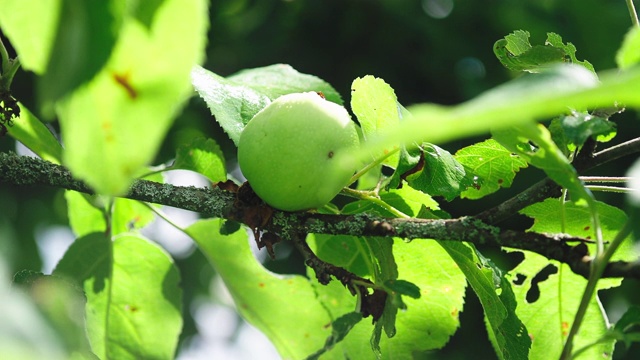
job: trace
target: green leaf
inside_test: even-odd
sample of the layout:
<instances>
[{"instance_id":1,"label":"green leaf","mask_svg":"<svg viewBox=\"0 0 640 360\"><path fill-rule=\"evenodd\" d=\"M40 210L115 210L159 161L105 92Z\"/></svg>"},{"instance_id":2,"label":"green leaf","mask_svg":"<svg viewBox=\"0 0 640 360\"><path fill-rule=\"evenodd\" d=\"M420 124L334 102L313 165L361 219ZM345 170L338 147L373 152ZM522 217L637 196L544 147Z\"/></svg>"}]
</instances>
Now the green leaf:
<instances>
[{"instance_id":1,"label":"green leaf","mask_svg":"<svg viewBox=\"0 0 640 360\"><path fill-rule=\"evenodd\" d=\"M313 75L305 74L299 72L289 65L283 64L276 64L268 66L243 70L233 75L227 77L228 80L251 88L273 100L280 96L287 94L313 91L322 93L326 99L341 105L343 104L340 94L329 84L323 80Z\"/></svg>"},{"instance_id":2,"label":"green leaf","mask_svg":"<svg viewBox=\"0 0 640 360\"><path fill-rule=\"evenodd\" d=\"M380 198L387 203L406 214L417 218L424 209L436 210L440 209L439 204L429 195L421 191L419 191L406 184L401 189L394 189L380 194Z\"/></svg>"},{"instance_id":3,"label":"green leaf","mask_svg":"<svg viewBox=\"0 0 640 360\"><path fill-rule=\"evenodd\" d=\"M569 62L581 65L595 74L593 66L587 61L578 61L575 55L576 51L575 46L571 43L564 44L561 36L555 33L547 33L547 39L544 45L538 45L532 46L529 41L530 33L519 29L494 43L494 53L504 66L510 70L519 71L538 72L543 68L556 63L565 62Z\"/></svg>"},{"instance_id":4,"label":"green leaf","mask_svg":"<svg viewBox=\"0 0 640 360\"><path fill-rule=\"evenodd\" d=\"M570 42L564 44L561 36L555 33L551 32L547 34L547 39L544 45L550 45L556 48L562 49L565 54L565 62L567 56L571 63L581 65L595 74L595 69L591 63L585 60L581 61L577 59L575 54L577 50L575 46Z\"/></svg>"},{"instance_id":5,"label":"green leaf","mask_svg":"<svg viewBox=\"0 0 640 360\"><path fill-rule=\"evenodd\" d=\"M88 359L96 358L90 351L90 347L82 321L84 317L85 299L81 288L65 279L50 275L37 275L32 272L26 276L23 271L14 277L14 284L20 284L19 289L28 292L32 301L37 305L38 309L53 327L61 343L65 345L68 352L75 354L67 358ZM0 345L5 357L6 348Z\"/></svg>"},{"instance_id":6,"label":"green leaf","mask_svg":"<svg viewBox=\"0 0 640 360\"><path fill-rule=\"evenodd\" d=\"M591 224L591 214L589 209L581 206L572 201L563 203L557 199L547 199L542 202L531 205L519 212L534 219L534 226L529 230L542 233L555 234L563 233L587 239L595 239L595 230ZM606 242L612 240L623 227L627 220L627 214L622 210L602 202L593 201L598 214L603 238ZM638 254L633 249L632 237L630 235L620 246L612 259L619 260L634 261ZM592 254L596 244L588 244ZM607 283L608 279L602 279L599 284Z\"/></svg>"},{"instance_id":7,"label":"green leaf","mask_svg":"<svg viewBox=\"0 0 640 360\"><path fill-rule=\"evenodd\" d=\"M342 100L337 92L326 82L314 76L300 73L286 64L278 64L265 67L244 70L234 75L224 78L210 71L198 66L194 67L191 74L192 85L209 108L212 114L234 143L238 145L241 132L254 115L276 98L285 94L310 91L322 92L328 100L342 104Z\"/></svg>"},{"instance_id":8,"label":"green leaf","mask_svg":"<svg viewBox=\"0 0 640 360\"><path fill-rule=\"evenodd\" d=\"M384 282L384 287L391 291L393 291L403 295L406 295L416 299L420 298L420 289L414 284L410 282L403 280L388 280Z\"/></svg>"},{"instance_id":9,"label":"green leaf","mask_svg":"<svg viewBox=\"0 0 640 360\"><path fill-rule=\"evenodd\" d=\"M245 126L257 112L270 103L269 97L252 88L221 77L206 69L196 66L191 73L191 79L193 86L200 96L206 103L215 119L237 146L239 141L240 135Z\"/></svg>"},{"instance_id":10,"label":"green leaf","mask_svg":"<svg viewBox=\"0 0 640 360\"><path fill-rule=\"evenodd\" d=\"M0 14L0 25L5 35L9 38L19 57L21 65L24 69L33 71L37 74L43 74L46 70L54 43L63 0L55 0L44 2L37 0L5 0L2 4L2 10Z\"/></svg>"},{"instance_id":11,"label":"green leaf","mask_svg":"<svg viewBox=\"0 0 640 360\"><path fill-rule=\"evenodd\" d=\"M396 333L394 337L380 336L380 349L383 359L412 359L423 356L425 352L443 347L459 326L458 314L462 311L464 292L466 282L457 265L438 244L432 241L416 240L408 244L398 239L394 239L393 252L398 271L403 280L414 284L420 288L421 297L417 299L409 297L402 298L408 310L397 312L395 323ZM370 321L361 321L351 331L344 340L323 356L323 359L370 359L375 358L370 342L374 326ZM334 281L327 286L315 286L318 297L331 314L341 315L353 311L356 299L350 295L339 282ZM344 258L342 253L334 251L321 251L326 247L336 246L336 239L326 238L325 242L320 242L317 234L315 240L308 243L314 250L333 257L326 259L332 263L334 258ZM309 277L314 278L314 274L310 271Z\"/></svg>"},{"instance_id":12,"label":"green leaf","mask_svg":"<svg viewBox=\"0 0 640 360\"><path fill-rule=\"evenodd\" d=\"M72 191L65 191L65 197L67 204L67 211L70 225L76 236L80 237L95 232L104 232L108 227L111 234L115 235L129 232L138 231L150 223L155 217L154 212L146 205L138 201L121 198L112 199L112 204L106 203L111 200L101 196L94 196ZM110 218L110 223L107 228L105 210L110 207L111 209Z\"/></svg>"},{"instance_id":13,"label":"green leaf","mask_svg":"<svg viewBox=\"0 0 640 360\"><path fill-rule=\"evenodd\" d=\"M212 139L206 139L201 137L195 139L189 144L180 146L177 151L176 159L170 169L181 169L195 171L207 177L212 182L221 182L227 180L224 155L216 142Z\"/></svg>"},{"instance_id":14,"label":"green leaf","mask_svg":"<svg viewBox=\"0 0 640 360\"><path fill-rule=\"evenodd\" d=\"M424 166L424 156L420 147L410 147L402 146L399 153L399 162L389 182L388 188L392 189L399 188L406 176L422 170Z\"/></svg>"},{"instance_id":15,"label":"green leaf","mask_svg":"<svg viewBox=\"0 0 640 360\"><path fill-rule=\"evenodd\" d=\"M393 246L394 242L392 238L375 237L377 238L368 238L365 243L368 248L368 253L374 266L374 271L373 278L375 284L384 284L390 281L398 280L398 271L393 252ZM382 315L375 325L374 334L371 341L374 351L379 347L379 336L374 336L379 329L383 329L389 338L395 336L396 332L396 327L395 325L397 313L399 308L406 309L406 305L402 301L399 296L395 297L391 292L391 296L387 295ZM395 302L390 300L397 297Z\"/></svg>"},{"instance_id":16,"label":"green leaf","mask_svg":"<svg viewBox=\"0 0 640 360\"><path fill-rule=\"evenodd\" d=\"M640 30L637 26L632 28L626 33L625 37L621 47L616 54L616 63L620 69L627 69L640 62Z\"/></svg>"},{"instance_id":17,"label":"green leaf","mask_svg":"<svg viewBox=\"0 0 640 360\"><path fill-rule=\"evenodd\" d=\"M20 117L13 121L14 125L7 128L9 134L15 139L23 144L43 159L52 162L56 164L60 164L62 159L62 147L56 138L49 129L26 108L23 104L20 104Z\"/></svg>"},{"instance_id":18,"label":"green leaf","mask_svg":"<svg viewBox=\"0 0 640 360\"><path fill-rule=\"evenodd\" d=\"M99 358L136 359L146 358L161 359L173 359L182 325L181 309L182 295L178 270L169 255L157 245L139 237L128 235L117 237L112 241L103 234L94 233L78 239L70 247L54 271L54 275L71 278L83 286L87 300L86 310L85 314L88 334L93 351Z\"/></svg>"},{"instance_id":19,"label":"green leaf","mask_svg":"<svg viewBox=\"0 0 640 360\"><path fill-rule=\"evenodd\" d=\"M531 340L527 334L527 330L517 314L518 303L515 298L509 282L501 275L499 270L485 259L477 257L479 253L471 245L455 242L440 241L439 243L448 253L457 264L482 304L484 310L487 329L491 341L499 359L528 359L529 349L531 345ZM500 294L496 291L500 288Z\"/></svg>"},{"instance_id":20,"label":"green leaf","mask_svg":"<svg viewBox=\"0 0 640 360\"><path fill-rule=\"evenodd\" d=\"M111 219L111 234L114 235L130 232L139 231L155 219L155 213L146 205L139 201L120 198L116 198L113 203Z\"/></svg>"},{"instance_id":21,"label":"green leaf","mask_svg":"<svg viewBox=\"0 0 640 360\"><path fill-rule=\"evenodd\" d=\"M75 91L58 105L58 110L65 147L64 162L76 177L87 182L98 194L117 195L124 193L137 173L154 158L164 136L181 106L190 94L189 74L194 64L203 59L206 30L206 2L202 0L166 0L156 12L151 32L135 19L125 18L118 41L107 64L89 83ZM167 56L178 52L181 56Z\"/></svg>"},{"instance_id":22,"label":"green leaf","mask_svg":"<svg viewBox=\"0 0 640 360\"><path fill-rule=\"evenodd\" d=\"M0 254L0 296L2 303L0 311L0 346L2 357L7 359L34 360L48 359L55 360L68 360L75 349L70 349L62 340L60 336L66 330L66 334L75 335L70 329L58 328L47 317L37 303L39 301L50 301L55 302L69 300L63 289L62 295L57 289L43 288L35 288L41 292L28 294L12 285L9 281L10 277L7 271L8 265L4 260L4 254ZM65 307L62 316L76 316L75 302L64 303ZM75 341L80 342L85 338L81 333ZM21 272L23 276L28 277L34 272ZM64 295L52 299L47 296ZM77 321L74 330L78 330Z\"/></svg>"},{"instance_id":23,"label":"green leaf","mask_svg":"<svg viewBox=\"0 0 640 360\"><path fill-rule=\"evenodd\" d=\"M351 85L351 107L362 129L365 140L370 137L388 128L396 127L400 121L400 115L396 96L393 88L381 79L368 75L362 78L356 78ZM374 159L378 159L387 156L381 163L395 169L398 165L400 155L396 153L390 156L388 154L396 149L388 148L371 155Z\"/></svg>"},{"instance_id":24,"label":"green leaf","mask_svg":"<svg viewBox=\"0 0 640 360\"><path fill-rule=\"evenodd\" d=\"M308 356L324 346L326 339L333 333L330 325L333 320L319 301L307 278L297 275L281 276L267 271L252 255L246 230L242 228L229 230L231 223L216 219L198 221L185 230L193 238L225 283L236 305L238 311L246 320L264 333L273 343L283 358L299 359Z\"/></svg>"},{"instance_id":25,"label":"green leaf","mask_svg":"<svg viewBox=\"0 0 640 360\"><path fill-rule=\"evenodd\" d=\"M563 153L567 154L582 146L590 137L602 142L610 141L616 134L616 123L610 121L605 118L593 115L583 112L573 112L572 115L563 116L553 120L549 127L554 141L563 151Z\"/></svg>"},{"instance_id":26,"label":"green leaf","mask_svg":"<svg viewBox=\"0 0 640 360\"><path fill-rule=\"evenodd\" d=\"M447 151L437 146L430 144L423 144L422 148L424 153L425 164L421 171L412 174L406 177L407 181L411 187L424 192L432 196L442 196L449 201L456 197L472 183L472 179L467 174L463 166Z\"/></svg>"},{"instance_id":27,"label":"green leaf","mask_svg":"<svg viewBox=\"0 0 640 360\"><path fill-rule=\"evenodd\" d=\"M561 49L551 46L544 46L540 45L532 46L529 41L530 32L518 30L508 35L503 39L497 41L494 45L494 54L506 68L515 71L519 71L538 72L542 68L554 63L562 62L566 53Z\"/></svg>"},{"instance_id":28,"label":"green leaf","mask_svg":"<svg viewBox=\"0 0 640 360\"><path fill-rule=\"evenodd\" d=\"M512 55L517 56L521 55L529 51L532 47L529 41L530 36L529 31L517 30L512 33L508 35L503 38L507 41L505 47Z\"/></svg>"},{"instance_id":29,"label":"green leaf","mask_svg":"<svg viewBox=\"0 0 640 360\"><path fill-rule=\"evenodd\" d=\"M568 108L579 109L587 107L604 107L611 106L616 102L624 103L628 106L640 106L640 97L636 96L640 88L640 69L632 69L624 73L605 73L600 76L600 83L592 73L581 66L565 64L552 67L538 74L526 74L512 81L492 89L465 103L450 107L431 104L422 104L409 107L412 116L405 119L398 127L391 129L368 141L358 151L348 155L346 162L356 158L363 161L370 160L370 153L390 146L429 142L433 143L446 142L461 138L528 123L534 120L567 112Z\"/></svg>"},{"instance_id":30,"label":"green leaf","mask_svg":"<svg viewBox=\"0 0 640 360\"><path fill-rule=\"evenodd\" d=\"M440 218L441 213L438 203L430 196L409 186L406 182L400 189L394 189L380 193L380 199L389 205L409 216L423 218ZM341 212L343 214L373 213L387 217L394 217L397 215L388 209L371 200L365 199L351 202L344 206Z\"/></svg>"},{"instance_id":31,"label":"green leaf","mask_svg":"<svg viewBox=\"0 0 640 360\"><path fill-rule=\"evenodd\" d=\"M116 43L124 11L123 3L115 0L92 3L81 0L62 0L61 6L59 10L59 18L56 35L46 70L39 82L38 91L45 112L52 116L53 102L63 98L76 88L92 79L103 67L107 62Z\"/></svg>"},{"instance_id":32,"label":"green leaf","mask_svg":"<svg viewBox=\"0 0 640 360\"><path fill-rule=\"evenodd\" d=\"M517 314L526 325L530 335L534 339L530 355L530 359L545 359L559 357L564 343L580 301L580 296L583 292L587 282L584 278L572 272L568 265L561 264L534 253L524 252L526 259L510 272L511 279L520 279L520 285L514 285L514 291L518 303ZM543 202L531 205L520 212L535 219L531 231L554 234L563 232L577 237L592 238L594 233L591 223L589 209L577 205L571 202L563 203L557 199L548 199ZM608 321L602 311L599 299L595 296L590 303L580 331L574 341L574 349L580 349L597 341L607 335ZM621 210L600 202L594 202L599 215L604 241L612 240L627 220L625 213ZM578 359L592 359L613 351L613 338L587 349ZM614 260L632 260L638 258L633 249L633 244L629 236L613 256ZM527 296L531 290L533 278L550 265L558 271L549 275L547 279L537 283L539 298L534 301ZM620 285L622 279L602 279L597 283L600 290ZM596 245L588 244L592 253ZM557 311L548 311L551 307Z\"/></svg>"},{"instance_id":33,"label":"green leaf","mask_svg":"<svg viewBox=\"0 0 640 360\"><path fill-rule=\"evenodd\" d=\"M578 178L578 173L564 154L553 141L549 132L543 125L531 123L499 131L493 133L495 139L508 149L517 154L531 164L545 171L546 174L557 183L570 191L572 197L586 204L591 203L593 198L591 193Z\"/></svg>"},{"instance_id":34,"label":"green leaf","mask_svg":"<svg viewBox=\"0 0 640 360\"><path fill-rule=\"evenodd\" d=\"M640 326L640 307L633 305L627 309L627 310L622 316L616 323L614 327L611 331L615 334L616 339L620 339L624 342L626 347L629 348L632 342L640 342L639 334L636 327Z\"/></svg>"},{"instance_id":35,"label":"green leaf","mask_svg":"<svg viewBox=\"0 0 640 360\"><path fill-rule=\"evenodd\" d=\"M166 0L148 0L144 1L132 2L127 2L128 9L130 14L138 20L150 30L152 26L154 18L159 8L161 8Z\"/></svg>"},{"instance_id":36,"label":"green leaf","mask_svg":"<svg viewBox=\"0 0 640 360\"><path fill-rule=\"evenodd\" d=\"M107 227L105 211L105 204L100 203L105 199L69 190L65 190L65 198L67 205L67 215L69 219L69 224L74 233L78 238L96 232L105 232Z\"/></svg>"},{"instance_id":37,"label":"green leaf","mask_svg":"<svg viewBox=\"0 0 640 360\"><path fill-rule=\"evenodd\" d=\"M554 263L557 268L557 272L551 275L545 280L537 283L536 289L539 293L539 298L535 301L527 300L527 295L532 289L532 280L549 264L549 260L535 253L525 252L525 257L522 263L509 272L513 282L517 279L525 279L520 285L513 285L515 295L518 305L516 312L518 316L526 325L529 336L533 339L529 359L535 360L540 359L559 358L580 301L580 296L583 292L586 280L580 276L573 273L567 265ZM597 340L605 334L607 326L607 321L601 309L598 298L594 297L590 303L579 333L574 339L574 348L578 349ZM594 346L577 359L593 359L613 351L613 340Z\"/></svg>"},{"instance_id":38,"label":"green leaf","mask_svg":"<svg viewBox=\"0 0 640 360\"><path fill-rule=\"evenodd\" d=\"M517 155L508 150L493 139L489 139L484 141L458 150L455 155L456 160L460 163L467 169L469 173L474 175L474 181L478 186L470 186L461 193L461 198L478 199L495 192L502 188L508 188L511 186L516 174L520 169L528 166L526 162Z\"/></svg>"},{"instance_id":39,"label":"green leaf","mask_svg":"<svg viewBox=\"0 0 640 360\"><path fill-rule=\"evenodd\" d=\"M320 359L318 358L343 340L354 326L362 320L362 315L358 312L351 312L343 315L333 321L331 325L332 331L331 335L326 340L325 344L322 349L319 350L315 353L306 358L309 360Z\"/></svg>"}]
</instances>

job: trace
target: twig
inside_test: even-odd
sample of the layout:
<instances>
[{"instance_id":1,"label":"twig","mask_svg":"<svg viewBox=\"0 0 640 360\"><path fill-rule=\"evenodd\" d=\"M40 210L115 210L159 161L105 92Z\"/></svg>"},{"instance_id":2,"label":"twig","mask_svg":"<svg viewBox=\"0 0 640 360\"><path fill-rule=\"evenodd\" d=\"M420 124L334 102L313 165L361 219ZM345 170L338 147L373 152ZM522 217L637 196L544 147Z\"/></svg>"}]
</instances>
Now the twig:
<instances>
[{"instance_id":1,"label":"twig","mask_svg":"<svg viewBox=\"0 0 640 360\"><path fill-rule=\"evenodd\" d=\"M408 219L386 218L364 214L352 215L332 215L307 212L285 212L274 210L263 229L279 235L288 241L297 234L311 233L360 236L393 236L408 239L424 239L462 241L480 245L513 248L532 251L551 259L568 264L575 273L588 278L591 261L584 239L564 236L509 230L490 225L474 217L464 217L456 219ZM207 216L223 218L244 222L250 209L238 204L235 193L223 190L218 187L210 188L183 187L137 179L133 184L125 198L176 207L202 213ZM0 153L0 183L21 186L50 186L92 194L92 190L82 182L74 179L66 168L39 159L8 153ZM623 277L640 279L640 262L610 262L603 272L603 277Z\"/></svg>"},{"instance_id":2,"label":"twig","mask_svg":"<svg viewBox=\"0 0 640 360\"><path fill-rule=\"evenodd\" d=\"M561 187L548 178L546 178L497 206L483 211L476 215L475 217L489 224L496 224L508 218L527 206L551 197L559 197L561 193ZM640 152L640 138L636 138L631 140L592 154L588 152L581 152L572 163L578 172L583 172L628 155Z\"/></svg>"}]
</instances>

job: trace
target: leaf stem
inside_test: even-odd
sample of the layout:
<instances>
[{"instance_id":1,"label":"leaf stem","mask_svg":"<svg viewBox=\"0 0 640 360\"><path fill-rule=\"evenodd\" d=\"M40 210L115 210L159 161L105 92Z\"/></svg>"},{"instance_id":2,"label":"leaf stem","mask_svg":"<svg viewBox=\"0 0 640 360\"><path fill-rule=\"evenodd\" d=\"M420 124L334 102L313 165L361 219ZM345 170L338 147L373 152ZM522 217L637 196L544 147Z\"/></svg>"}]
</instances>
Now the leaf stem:
<instances>
[{"instance_id":1,"label":"leaf stem","mask_svg":"<svg viewBox=\"0 0 640 360\"><path fill-rule=\"evenodd\" d=\"M635 191L636 189L624 187L608 186L585 185L587 186L585 187L593 191L609 192L620 193L629 193Z\"/></svg>"},{"instance_id":2,"label":"leaf stem","mask_svg":"<svg viewBox=\"0 0 640 360\"><path fill-rule=\"evenodd\" d=\"M363 168L353 175L349 181L348 185L352 184L356 181L363 175L376 166L380 164L386 159L396 153L401 149L397 148L387 153L383 156L377 159L375 159L369 163Z\"/></svg>"},{"instance_id":3,"label":"leaf stem","mask_svg":"<svg viewBox=\"0 0 640 360\"><path fill-rule=\"evenodd\" d=\"M0 71L0 76L1 76L8 71L10 62L9 59L8 51L7 51L1 38L0 39L0 66L1 64Z\"/></svg>"},{"instance_id":4,"label":"leaf stem","mask_svg":"<svg viewBox=\"0 0 640 360\"><path fill-rule=\"evenodd\" d=\"M596 183L624 183L629 181L633 179L633 177L613 177L593 176L580 176L579 179L585 182Z\"/></svg>"},{"instance_id":5,"label":"leaf stem","mask_svg":"<svg viewBox=\"0 0 640 360\"><path fill-rule=\"evenodd\" d=\"M640 23L638 19L637 13L634 5L633 0L626 0L626 2L631 19L632 25L635 27L640 27Z\"/></svg>"},{"instance_id":6,"label":"leaf stem","mask_svg":"<svg viewBox=\"0 0 640 360\"><path fill-rule=\"evenodd\" d=\"M18 58L10 59L8 53L4 44L0 38L0 60L1 64L0 79L0 91L4 91L8 92L11 84L16 73L20 66L20 62Z\"/></svg>"},{"instance_id":7,"label":"leaf stem","mask_svg":"<svg viewBox=\"0 0 640 360\"><path fill-rule=\"evenodd\" d=\"M382 207L393 214L396 218L403 218L407 219L411 217L382 200L374 193L370 191L362 191L356 190L349 188L345 188L340 192L344 195L352 197L357 199L366 200L370 201Z\"/></svg>"},{"instance_id":8,"label":"leaf stem","mask_svg":"<svg viewBox=\"0 0 640 360\"><path fill-rule=\"evenodd\" d=\"M568 360L572 358L572 346L573 339L576 335L585 316L590 302L594 295L597 289L597 284L611 258L620 245L630 233L632 229L631 221L627 220L623 228L619 231L614 239L605 251L596 254L592 262L591 271L582 297L571 328L562 352L560 360Z\"/></svg>"}]
</instances>

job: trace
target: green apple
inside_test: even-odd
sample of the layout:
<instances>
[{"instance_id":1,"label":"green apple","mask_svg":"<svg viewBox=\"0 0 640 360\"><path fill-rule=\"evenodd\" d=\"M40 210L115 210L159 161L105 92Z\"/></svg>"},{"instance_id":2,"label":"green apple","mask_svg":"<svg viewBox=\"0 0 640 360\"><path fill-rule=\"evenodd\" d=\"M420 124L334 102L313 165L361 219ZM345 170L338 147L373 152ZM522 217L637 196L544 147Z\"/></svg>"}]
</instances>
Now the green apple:
<instances>
[{"instance_id":1,"label":"green apple","mask_svg":"<svg viewBox=\"0 0 640 360\"><path fill-rule=\"evenodd\" d=\"M356 170L355 162L343 161L349 157L342 156L359 146L359 138L355 124L344 107L326 100L314 92L283 95L275 100L255 115L246 126L241 134L238 147L238 161L242 172L257 195L274 208L287 211L296 211L321 207L333 199L347 183Z\"/></svg>"}]
</instances>

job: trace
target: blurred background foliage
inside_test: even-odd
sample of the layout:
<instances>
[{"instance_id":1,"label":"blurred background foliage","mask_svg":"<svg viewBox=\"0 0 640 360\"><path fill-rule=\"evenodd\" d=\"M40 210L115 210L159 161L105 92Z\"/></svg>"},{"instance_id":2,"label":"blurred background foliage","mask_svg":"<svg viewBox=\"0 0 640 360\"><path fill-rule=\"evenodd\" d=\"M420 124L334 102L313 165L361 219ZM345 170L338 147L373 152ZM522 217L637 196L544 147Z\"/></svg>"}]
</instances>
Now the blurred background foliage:
<instances>
[{"instance_id":1,"label":"blurred background foliage","mask_svg":"<svg viewBox=\"0 0 640 360\"><path fill-rule=\"evenodd\" d=\"M290 64L299 71L319 76L333 85L348 103L352 79L369 74L382 78L394 88L401 103L408 105L421 102L455 104L469 99L481 92L516 76L503 68L493 55L492 43L516 29L530 31L532 44L544 42L547 32L555 32L576 46L578 58L590 61L598 71L615 67L614 55L631 23L623 0L348 0L217 0L211 2L209 40L205 67L225 77L242 69L281 63ZM0 189L0 252L9 264L9 274L24 269L41 270L43 265L36 237L46 229L58 229L68 223L63 191L47 188L17 188L3 185ZM216 124L200 99L193 98L173 126L155 162L164 164L173 158L176 147L199 135L215 138L224 149L231 170L235 165L235 148ZM465 310L461 314L461 328L445 349L432 355L437 359L495 358L484 329L481 309L473 293L467 292ZM187 304L197 299L217 296L212 281L215 275L200 252L193 250L174 255L181 269ZM533 168L517 177L512 189L479 201L455 201L442 206L453 215L473 214L500 202L543 177ZM626 280L621 288L601 295L612 322L617 319L629 304L640 302L633 294L639 283ZM32 74L21 71L15 78L13 88L16 97L37 113ZM279 272L302 272L303 266L298 255L282 246L280 257L264 265ZM619 122L619 133L613 143L622 142L637 133L637 114L626 113L613 119ZM632 159L625 159L595 172L602 175L623 176ZM506 269L518 259L505 257L496 249L482 249ZM189 339L198 331L187 306L183 339ZM622 195L598 195L598 199L624 208ZM0 139L0 151L16 150L16 144L7 136ZM452 152L475 139L442 146ZM620 347L616 359L631 358L634 350L626 352ZM528 226L520 221L513 221L514 228Z\"/></svg>"}]
</instances>

